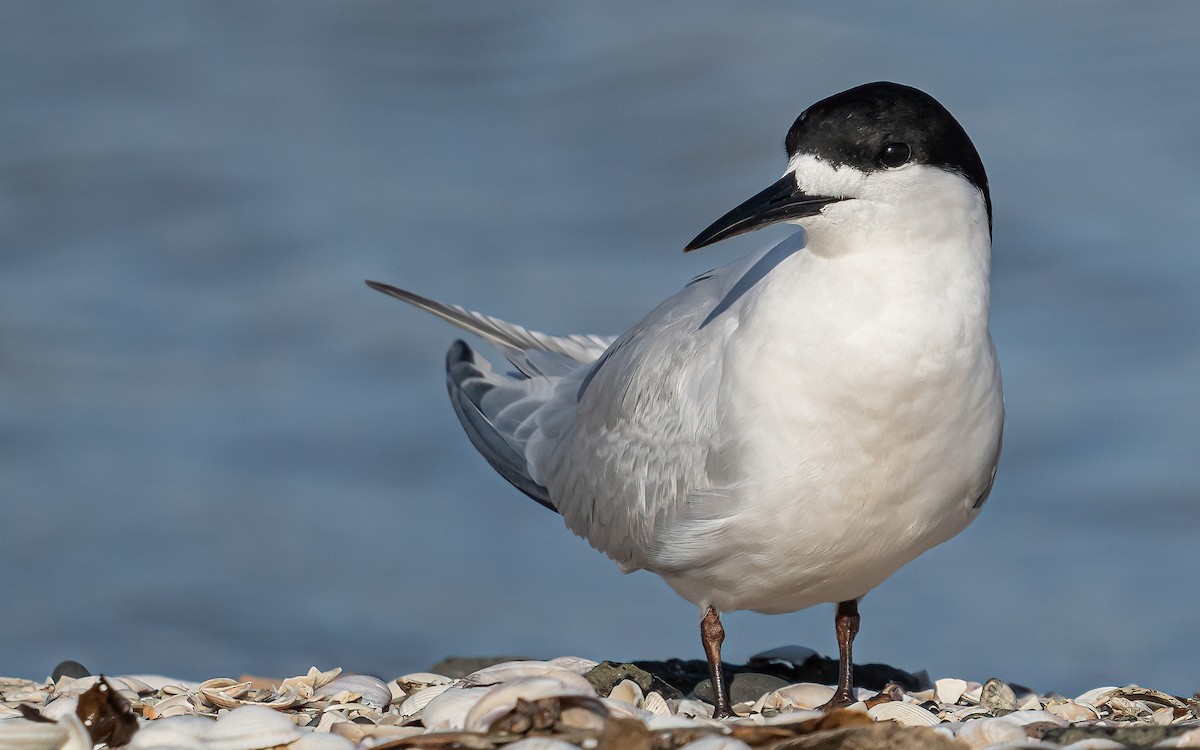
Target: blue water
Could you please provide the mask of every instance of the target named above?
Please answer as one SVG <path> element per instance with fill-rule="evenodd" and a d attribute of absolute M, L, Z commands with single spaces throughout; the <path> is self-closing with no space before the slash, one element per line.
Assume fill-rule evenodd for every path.
<path fill-rule="evenodd" d="M 186 677 L 300 673 L 315 663 L 394 676 L 452 654 L 580 655 L 613 659 L 700 657 L 696 612 L 649 573 L 627 576 L 495 475 L 464 439 L 444 395 L 440 362 L 453 331 L 363 287 L 364 277 L 394 282 L 552 332 L 617 333 L 693 275 L 770 239 L 762 233 L 683 256 L 680 247 L 719 214 L 775 179 L 784 167 L 781 137 L 797 113 L 813 101 L 861 82 L 886 78 L 919 86 L 943 100 L 970 132 L 989 169 L 995 207 L 993 330 L 1002 359 L 1009 413 L 1003 462 L 987 510 L 969 531 L 910 565 L 865 600 L 856 657 L 947 676 L 1002 678 L 1063 693 L 1132 681 L 1187 695 L 1200 687 L 1195 585 L 1200 531 L 1200 272 L 1199 149 L 1200 3 L 1060 2 L 795 5 L 789 2 L 427 2 L 387 3 L 4 3 L 0 20 L 0 674 L 41 678 L 66 657 L 110 673 L 153 671 Z M 734 661 L 785 642 L 835 650 L 830 607 L 792 616 L 730 615 L 726 653 Z"/>

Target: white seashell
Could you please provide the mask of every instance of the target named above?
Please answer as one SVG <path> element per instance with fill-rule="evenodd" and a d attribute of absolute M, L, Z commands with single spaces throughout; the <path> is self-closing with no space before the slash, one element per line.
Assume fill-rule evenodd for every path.
<path fill-rule="evenodd" d="M 570 656 L 552 658 L 548 663 L 556 667 L 582 675 L 586 674 L 599 665 L 599 662 L 581 657 Z"/>
<path fill-rule="evenodd" d="M 633 719 L 644 723 L 654 716 L 647 711 L 623 701 L 609 698 L 601 698 L 600 700 L 607 711 L 609 716 L 628 719 Z"/>
<path fill-rule="evenodd" d="M 377 678 L 367 675 L 346 675 L 338 677 L 315 690 L 314 697 L 328 698 L 337 702 L 353 702 L 357 700 L 368 705 L 383 709 L 391 703 L 391 693 L 388 684 Z"/>
<path fill-rule="evenodd" d="M 679 750 L 751 750 L 750 746 L 741 740 L 729 736 L 713 735 L 695 740 L 682 746 Z"/>
<path fill-rule="evenodd" d="M 361 743 L 368 747 L 376 744 L 409 738 L 425 733 L 424 728 L 408 726 L 375 726 L 359 724 L 352 722 L 337 723 L 330 729 L 331 733 L 345 738 L 356 744 Z"/>
<path fill-rule="evenodd" d="M 668 702 L 676 716 L 683 716 L 693 718 L 711 719 L 714 711 L 713 706 L 705 702 L 693 699 L 677 699 Z"/>
<path fill-rule="evenodd" d="M 625 679 L 613 687 L 608 697 L 613 700 L 623 702 L 635 706 L 641 706 L 644 696 L 643 692 L 639 685 L 631 680 Z"/>
<path fill-rule="evenodd" d="M 59 725 L 67 728 L 68 736 L 66 743 L 61 746 L 60 750 L 92 750 L 93 746 L 92 739 L 87 729 L 79 718 L 73 714 L 67 714 L 59 720 Z"/>
<path fill-rule="evenodd" d="M 1080 695 L 1073 700 L 1077 703 L 1092 705 L 1096 705 L 1098 699 L 1120 689 L 1119 687 L 1113 686 L 1095 688 Z"/>
<path fill-rule="evenodd" d="M 1100 719 L 1100 713 L 1092 706 L 1069 700 L 1060 702 L 1051 702 L 1045 707 L 1046 711 L 1070 722 L 1075 722 Z"/>
<path fill-rule="evenodd" d="M 425 728 L 432 731 L 460 731 L 465 728 L 467 715 L 477 702 L 492 689 L 487 687 L 461 688 L 456 687 L 444 691 L 433 697 L 421 712 L 421 721 Z"/>
<path fill-rule="evenodd" d="M 1108 738 L 1093 737 L 1088 738 L 1063 746 L 1063 750 L 1127 750 L 1127 745 Z M 1162 743 L 1157 743 L 1154 748 L 1162 747 Z"/>
<path fill-rule="evenodd" d="M 814 709 L 827 703 L 833 696 L 835 692 L 835 687 L 813 683 L 799 683 L 779 689 L 773 692 L 782 702 L 782 707 L 789 707 L 803 709 Z"/>
<path fill-rule="evenodd" d="M 140 750 L 144 748 L 175 747 L 182 748 L 203 747 L 203 739 L 215 724 L 215 720 L 207 717 L 192 715 L 181 715 L 156 720 L 146 723 L 135 733 L 127 747 L 133 750 Z"/>
<path fill-rule="evenodd" d="M 422 710 L 432 699 L 453 687 L 450 682 L 428 686 L 413 693 L 400 704 L 399 711 L 402 718 L 418 715 Z"/>
<path fill-rule="evenodd" d="M 867 714 L 877 721 L 891 720 L 906 726 L 932 726 L 937 724 L 941 721 L 936 715 L 916 704 L 898 701 L 891 701 L 877 704 L 867 709 Z"/>
<path fill-rule="evenodd" d="M 687 744 L 682 746 L 679 750 L 750 750 L 750 745 L 746 744 L 739 739 L 731 737 L 726 737 L 721 734 L 710 734 L 710 736 L 692 740 Z"/>
<path fill-rule="evenodd" d="M 451 678 L 438 674 L 426 672 L 420 672 L 416 673 L 411 673 L 398 678 L 394 681 L 410 694 L 421 688 L 436 685 L 448 684 L 454 682 Z"/>
<path fill-rule="evenodd" d="M 987 747 L 1002 742 L 1023 741 L 1028 739 L 1023 727 L 1005 717 L 980 719 L 966 722 L 958 730 L 955 736 L 956 740 L 974 750 Z"/>
<path fill-rule="evenodd" d="M 41 710 L 42 717 L 55 721 L 57 721 L 65 715 L 69 714 L 74 715 L 78 704 L 78 695 L 66 695 L 55 699 L 46 704 Z"/>
<path fill-rule="evenodd" d="M 1034 710 L 1040 710 L 1044 707 L 1036 694 L 1031 694 L 1025 702 L 1019 705 L 1017 710 L 1021 711 Z"/>
<path fill-rule="evenodd" d="M 763 718 L 761 723 L 768 726 L 779 725 L 787 725 L 821 717 L 825 714 L 819 711 L 807 710 L 796 710 L 778 714 L 774 716 Z"/>
<path fill-rule="evenodd" d="M 1004 718 L 1023 726 L 1036 723 L 1050 723 L 1062 727 L 1068 726 L 1070 723 L 1061 717 L 1047 711 L 1041 710 L 1018 710 L 1005 715 Z"/>
<path fill-rule="evenodd" d="M 288 750 L 354 750 L 356 744 L 345 737 L 336 734 L 315 732 L 309 732 L 288 746 Z"/>
<path fill-rule="evenodd" d="M 937 702 L 941 704 L 952 705 L 956 704 L 967 688 L 967 681 L 955 678 L 944 678 L 936 681 L 935 686 L 935 693 Z"/>
<path fill-rule="evenodd" d="M 0 720 L 0 747 L 18 750 L 57 750 L 68 741 L 68 728 L 56 723 L 38 722 L 21 718 Z"/>
<path fill-rule="evenodd" d="M 562 740 L 548 737 L 528 737 L 512 743 L 504 745 L 504 750 L 579 750 L 578 746 Z"/>
<path fill-rule="evenodd" d="M 587 689 L 592 687 L 583 676 L 577 673 L 543 661 L 512 661 L 498 664 L 482 669 L 463 678 L 459 683 L 465 687 L 473 687 L 499 684 L 530 677 L 546 677 L 558 680 L 564 684 L 576 686 L 580 689 Z"/>
<path fill-rule="evenodd" d="M 219 717 L 205 736 L 205 745 L 208 750 L 256 750 L 290 743 L 301 737 L 302 733 L 286 715 L 261 705 L 250 705 L 236 708 Z"/>
<path fill-rule="evenodd" d="M 671 711 L 669 706 L 661 694 L 656 691 L 652 691 L 643 698 L 642 709 L 653 715 L 671 715 Z"/>
<path fill-rule="evenodd" d="M 596 697 L 595 691 L 588 684 L 586 690 L 578 686 L 565 684 L 557 678 L 545 677 L 529 677 L 505 683 L 491 690 L 474 705 L 466 717 L 466 731 L 487 731 L 494 721 L 512 711 L 518 698 L 530 701 L 554 697 Z"/>

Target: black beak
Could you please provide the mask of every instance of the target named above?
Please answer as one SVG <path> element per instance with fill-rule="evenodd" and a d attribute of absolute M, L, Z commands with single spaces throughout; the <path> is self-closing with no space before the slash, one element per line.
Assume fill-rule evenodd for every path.
<path fill-rule="evenodd" d="M 811 196 L 799 190 L 794 175 L 789 173 L 766 189 L 755 195 L 721 217 L 703 231 L 685 247 L 684 251 L 688 252 L 755 229 L 781 221 L 815 215 L 821 212 L 826 205 L 846 198 Z"/>

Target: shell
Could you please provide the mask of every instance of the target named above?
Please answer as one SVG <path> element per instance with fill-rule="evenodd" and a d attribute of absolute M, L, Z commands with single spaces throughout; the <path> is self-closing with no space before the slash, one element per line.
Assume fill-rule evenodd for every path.
<path fill-rule="evenodd" d="M 39 722 L 18 718 L 0 721 L 0 747 L 16 750 L 57 750 L 67 742 L 69 733 L 67 727 L 56 723 Z"/>
<path fill-rule="evenodd" d="M 661 694 L 656 691 L 652 691 L 644 697 L 641 708 L 654 716 L 671 715 L 671 709 Z"/>
<path fill-rule="evenodd" d="M 612 688 L 608 697 L 613 700 L 623 702 L 635 706 L 641 706 L 644 699 L 644 695 L 640 686 L 631 680 L 625 679 Z"/>
<path fill-rule="evenodd" d="M 57 721 L 64 716 L 68 714 L 74 715 L 78 704 L 78 696 L 73 694 L 56 698 L 48 703 L 42 708 L 41 713 L 42 717 L 50 720 Z"/>
<path fill-rule="evenodd" d="M 782 688 L 774 692 L 781 700 L 784 707 L 804 709 L 814 709 L 827 703 L 833 696 L 835 692 L 835 687 L 813 683 L 799 683 Z"/>
<path fill-rule="evenodd" d="M 1022 726 L 1041 723 L 1046 723 L 1061 727 L 1066 727 L 1070 723 L 1063 718 L 1043 710 L 1019 710 L 1007 714 L 1003 717 Z"/>
<path fill-rule="evenodd" d="M 935 692 L 936 700 L 942 704 L 953 705 L 957 703 L 966 690 L 968 685 L 965 680 L 954 678 L 945 678 L 935 681 Z"/>
<path fill-rule="evenodd" d="M 570 656 L 552 658 L 548 663 L 556 667 L 582 675 L 584 675 L 599 665 L 599 662 L 581 657 Z"/>
<path fill-rule="evenodd" d="M 235 708 L 243 706 L 257 705 L 277 709 L 286 709 L 305 702 L 312 693 L 306 689 L 301 691 L 293 682 L 275 692 L 253 688 L 253 683 L 249 681 L 240 682 L 226 678 L 214 678 L 201 683 L 197 691 L 205 702 L 223 708 Z"/>
<path fill-rule="evenodd" d="M 729 736 L 713 735 L 694 740 L 682 746 L 679 750 L 751 750 L 750 746 L 741 740 Z"/>
<path fill-rule="evenodd" d="M 1022 726 L 1006 717 L 981 719 L 966 722 L 959 729 L 956 734 L 957 741 L 975 750 L 1002 742 L 1023 741 L 1028 738 Z"/>
<path fill-rule="evenodd" d="M 595 691 L 588 685 L 586 690 L 574 685 L 568 685 L 557 679 L 546 677 L 529 677 L 508 682 L 491 690 L 474 705 L 468 714 L 465 724 L 468 731 L 487 731 L 495 720 L 511 712 L 516 705 L 517 698 L 530 701 L 554 697 L 596 697 Z"/>
<path fill-rule="evenodd" d="M 492 689 L 478 686 L 477 688 L 454 688 L 446 690 L 433 697 L 421 712 L 421 722 L 427 729 L 435 731 L 460 731 L 465 728 L 467 715 L 479 700 Z"/>
<path fill-rule="evenodd" d="M 1162 740 L 1153 746 L 1156 750 L 1159 748 L 1195 748 L 1200 747 L 1200 729 L 1193 729 L 1180 735 Z"/>
<path fill-rule="evenodd" d="M 354 750 L 356 744 L 345 737 L 336 734 L 326 733 L 310 732 L 288 746 L 288 750 Z"/>
<path fill-rule="evenodd" d="M 548 737 L 528 737 L 503 746 L 505 750 L 578 750 L 578 746 L 562 740 Z"/>
<path fill-rule="evenodd" d="M 1063 746 L 1063 750 L 1127 750 L 1127 745 L 1108 738 L 1093 737 L 1088 738 Z M 1154 747 L 1161 747 L 1163 743 L 1158 743 Z"/>
<path fill-rule="evenodd" d="M 1096 701 L 1100 698 L 1114 691 L 1120 690 L 1120 688 L 1115 686 L 1106 686 L 1092 689 L 1078 696 L 1073 700 L 1077 703 L 1092 705 L 1096 705 Z"/>
<path fill-rule="evenodd" d="M 1094 707 L 1070 700 L 1048 703 L 1045 710 L 1070 722 L 1075 722 L 1100 719 L 1100 714 Z"/>
<path fill-rule="evenodd" d="M 327 698 L 341 703 L 350 702 L 358 701 L 377 708 L 384 709 L 391 703 L 392 695 L 387 683 L 375 677 L 367 675 L 347 675 L 338 677 L 315 690 L 314 697 Z"/>
<path fill-rule="evenodd" d="M 302 733 L 287 716 L 261 705 L 249 705 L 232 709 L 217 720 L 205 737 L 205 745 L 208 750 L 256 750 L 290 743 L 300 738 Z"/>
<path fill-rule="evenodd" d="M 429 702 L 439 695 L 454 687 L 449 682 L 437 685 L 432 685 L 416 691 L 403 701 L 399 707 L 399 711 L 402 718 L 406 718 L 419 714 Z"/>
<path fill-rule="evenodd" d="M 868 715 L 877 721 L 891 720 L 906 726 L 934 726 L 942 721 L 936 715 L 916 704 L 898 701 L 891 701 L 877 704 L 867 710 Z"/>
<path fill-rule="evenodd" d="M 167 747 L 184 748 L 203 748 L 203 739 L 216 723 L 213 719 L 194 715 L 179 715 L 145 723 L 134 736 L 127 747 L 132 750 Z"/>
<path fill-rule="evenodd" d="M 576 672 L 542 661 L 516 661 L 497 664 L 477 671 L 463 678 L 460 684 L 465 687 L 473 687 L 500 684 L 531 677 L 545 677 L 576 686 L 580 689 L 591 689 L 590 685 L 585 678 Z"/>

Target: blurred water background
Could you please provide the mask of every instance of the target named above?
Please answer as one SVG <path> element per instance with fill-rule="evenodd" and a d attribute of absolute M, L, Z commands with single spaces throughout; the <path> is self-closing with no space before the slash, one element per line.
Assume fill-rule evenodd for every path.
<path fill-rule="evenodd" d="M 451 654 L 581 655 L 596 658 L 701 658 L 696 612 L 650 573 L 626 575 L 497 477 L 466 441 L 443 394 L 441 365 L 454 331 L 364 287 L 364 277 L 393 282 L 551 332 L 618 333 L 693 275 L 772 239 L 760 233 L 684 256 L 679 248 L 710 221 L 783 173 L 782 134 L 808 103 L 862 82 L 884 79 L 914 84 L 939 97 L 970 132 L 990 171 L 995 209 L 993 331 L 1002 357 L 1009 415 L 1000 476 L 982 518 L 964 534 L 911 564 L 865 600 L 856 657 L 944 676 L 1004 679 L 1063 693 L 1132 681 L 1187 695 L 1200 688 L 1196 583 L 1200 513 L 1199 189 L 1200 4 L 1185 2 L 838 3 L 459 1 L 310 2 L 17 2 L 0 4 L 0 629 L 0 674 L 40 678 L 66 657 L 108 673 L 157 672 L 192 678 L 253 673 L 287 676 L 319 664 L 395 677 Z M 829 606 L 791 616 L 730 615 L 725 653 L 734 662 L 786 642 L 836 652 Z"/>

